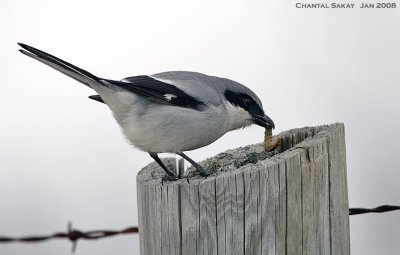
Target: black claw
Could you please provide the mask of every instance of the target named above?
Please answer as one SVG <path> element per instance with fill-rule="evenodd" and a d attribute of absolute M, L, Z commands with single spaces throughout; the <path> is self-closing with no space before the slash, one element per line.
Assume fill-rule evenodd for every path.
<path fill-rule="evenodd" d="M 201 172 L 200 170 L 200 176 L 205 177 L 207 177 L 213 174 L 213 172 L 208 172 L 203 169 L 202 170 Z"/>
<path fill-rule="evenodd" d="M 175 181 L 179 179 L 177 176 L 173 175 L 164 175 L 162 178 L 162 179 L 161 183 L 163 186 L 164 182 L 171 181 Z"/>

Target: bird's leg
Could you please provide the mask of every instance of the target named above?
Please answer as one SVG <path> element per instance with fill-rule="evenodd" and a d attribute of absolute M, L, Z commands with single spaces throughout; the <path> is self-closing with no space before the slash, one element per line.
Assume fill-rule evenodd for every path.
<path fill-rule="evenodd" d="M 209 173 L 202 168 L 199 164 L 194 161 L 182 152 L 176 152 L 176 154 L 180 156 L 186 160 L 190 163 L 191 163 L 193 167 L 194 167 L 199 171 L 201 176 L 206 177 L 210 175 L 211 174 L 213 173 Z"/>
<path fill-rule="evenodd" d="M 162 182 L 167 181 L 173 181 L 178 180 L 177 176 L 167 168 L 164 164 L 160 159 L 157 154 L 158 153 L 150 152 L 149 153 L 149 154 L 163 169 L 166 173 L 168 175 L 166 175 L 162 178 Z"/>

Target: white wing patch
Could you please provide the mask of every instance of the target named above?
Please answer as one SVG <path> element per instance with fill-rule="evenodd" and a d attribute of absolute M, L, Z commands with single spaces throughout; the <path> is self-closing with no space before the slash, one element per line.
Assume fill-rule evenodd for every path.
<path fill-rule="evenodd" d="M 171 101 L 172 98 L 176 98 L 177 96 L 173 94 L 166 94 L 162 95 L 165 96 L 163 97 L 169 101 Z"/>

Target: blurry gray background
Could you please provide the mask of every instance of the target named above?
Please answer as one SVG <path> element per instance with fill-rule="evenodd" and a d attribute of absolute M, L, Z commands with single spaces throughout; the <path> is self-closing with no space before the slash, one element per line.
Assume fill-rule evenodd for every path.
<path fill-rule="evenodd" d="M 393 10 L 375 9 L 296 9 L 294 1 L 202 1 L 192 2 L 180 0 L 158 1 L 55 1 L 1 0 L 0 5 L 0 60 L 1 88 L 0 97 L 1 125 L 0 140 L 0 235 L 46 234 L 65 229 L 68 221 L 83 230 L 104 229 L 118 229 L 137 224 L 135 176 L 140 169 L 152 161 L 148 155 L 130 147 L 121 134 L 108 109 L 104 106 L 86 98 L 94 92 L 75 81 L 19 53 L 16 42 L 24 42 L 62 58 L 101 77 L 119 79 L 128 76 L 174 70 L 190 70 L 233 79 L 248 86 L 260 96 L 267 114 L 273 118 L 277 126 L 276 133 L 291 128 L 339 122 L 346 124 L 348 179 L 350 206 L 372 207 L 382 204 L 400 204 L 398 131 L 400 127 L 400 18 L 399 7 Z M 353 254 L 398 254 L 400 247 L 400 213 L 394 212 L 380 215 L 351 216 L 351 248 Z M 194 159 L 199 161 L 230 148 L 260 142 L 263 138 L 263 128 L 251 127 L 246 129 L 229 133 L 210 146 L 187 153 Z M 138 235 L 127 235 L 95 241 L 80 241 L 76 254 L 139 254 Z M 0 244 L 0 254 L 70 254 L 70 244 L 65 239 L 34 244 Z"/>

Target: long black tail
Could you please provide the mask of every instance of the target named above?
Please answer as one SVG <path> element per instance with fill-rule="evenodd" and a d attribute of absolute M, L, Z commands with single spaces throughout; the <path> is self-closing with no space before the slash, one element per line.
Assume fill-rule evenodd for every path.
<path fill-rule="evenodd" d="M 43 63 L 68 76 L 82 83 L 87 86 L 91 87 L 91 84 L 98 84 L 105 85 L 100 78 L 88 72 L 65 61 L 47 53 L 35 48 L 28 45 L 22 43 L 18 43 L 23 49 L 18 50 L 22 53 Z"/>

